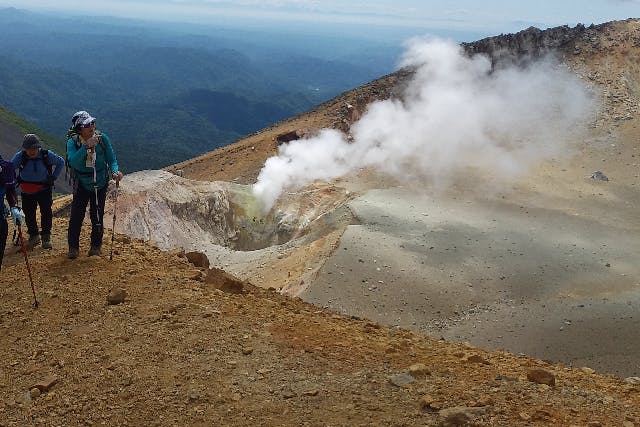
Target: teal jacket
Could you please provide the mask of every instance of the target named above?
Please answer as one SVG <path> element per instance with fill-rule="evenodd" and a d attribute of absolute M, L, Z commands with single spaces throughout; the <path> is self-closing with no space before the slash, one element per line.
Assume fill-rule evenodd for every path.
<path fill-rule="evenodd" d="M 94 191 L 94 171 L 92 167 L 86 167 L 87 149 L 81 142 L 81 138 L 78 134 L 74 134 L 67 140 L 67 154 L 69 166 L 73 169 L 74 174 L 79 184 L 84 188 L 90 191 Z M 108 184 L 109 179 L 111 175 L 119 170 L 117 160 L 113 148 L 107 135 L 101 132 L 101 137 L 102 141 L 96 145 L 95 180 L 95 185 L 97 189 L 105 188 Z"/>

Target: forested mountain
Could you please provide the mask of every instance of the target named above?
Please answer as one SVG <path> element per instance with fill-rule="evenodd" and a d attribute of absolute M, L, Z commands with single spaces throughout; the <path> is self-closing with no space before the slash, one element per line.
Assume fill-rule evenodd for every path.
<path fill-rule="evenodd" d="M 222 146 L 274 122 L 299 114 L 343 91 L 359 85 L 391 70 L 393 60 L 399 48 L 355 40 L 316 39 L 313 46 L 310 39 L 273 34 L 202 28 L 190 33 L 180 26 L 156 24 L 110 18 L 81 17 L 65 18 L 30 13 L 14 9 L 2 9 L 0 15 L 0 104 L 62 140 L 75 110 L 85 109 L 98 118 L 98 127 L 109 135 L 116 146 L 121 165 L 125 171 L 162 167 Z"/>

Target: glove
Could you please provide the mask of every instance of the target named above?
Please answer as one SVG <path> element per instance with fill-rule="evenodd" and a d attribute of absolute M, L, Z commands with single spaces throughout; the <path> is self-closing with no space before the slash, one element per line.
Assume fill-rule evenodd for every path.
<path fill-rule="evenodd" d="M 120 171 L 114 171 L 112 175 L 113 179 L 117 182 L 116 183 L 120 181 L 122 179 L 123 175 Z"/>
<path fill-rule="evenodd" d="M 11 214 L 14 224 L 15 225 L 19 227 L 22 223 L 24 219 L 24 215 L 18 207 L 12 207 L 11 210 Z"/>

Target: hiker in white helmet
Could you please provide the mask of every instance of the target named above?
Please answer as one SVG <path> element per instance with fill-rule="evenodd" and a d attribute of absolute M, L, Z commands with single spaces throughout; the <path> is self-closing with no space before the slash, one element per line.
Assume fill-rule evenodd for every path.
<path fill-rule="evenodd" d="M 68 258 L 73 259 L 78 257 L 79 251 L 79 242 L 82 224 L 88 203 L 90 208 L 91 229 L 91 246 L 88 252 L 88 256 L 96 256 L 101 254 L 103 234 L 103 221 L 105 202 L 108 185 L 111 178 L 117 182 L 121 180 L 122 174 L 119 170 L 115 154 L 110 141 L 107 135 L 96 130 L 96 119 L 85 111 L 79 111 L 72 116 L 72 126 L 68 132 L 67 151 L 68 164 L 73 174 L 74 180 L 74 189 L 68 231 Z"/>

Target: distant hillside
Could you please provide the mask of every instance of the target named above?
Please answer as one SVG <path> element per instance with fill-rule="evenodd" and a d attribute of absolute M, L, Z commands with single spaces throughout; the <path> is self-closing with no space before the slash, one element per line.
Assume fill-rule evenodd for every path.
<path fill-rule="evenodd" d="M 35 133 L 42 139 L 44 148 L 50 149 L 64 157 L 65 153 L 64 140 L 57 138 L 28 122 L 4 107 L 0 106 L 0 155 L 5 159 L 11 159 L 16 152 L 21 149 L 21 145 L 24 134 L 29 133 Z M 70 187 L 64 180 L 64 174 L 56 184 L 56 191 L 66 193 L 70 192 Z"/>
<path fill-rule="evenodd" d="M 0 104 L 62 139 L 68 127 L 70 116 L 79 109 L 86 109 L 98 118 L 98 126 L 111 137 L 125 171 L 163 167 L 225 145 L 267 125 L 305 111 L 346 89 L 357 86 L 389 70 L 395 58 L 392 48 L 343 40 L 339 46 L 332 38 L 335 52 L 333 57 L 328 56 L 327 40 L 317 39 L 315 45 L 302 50 L 299 42 L 289 45 L 284 37 L 280 42 L 266 34 L 264 43 L 256 32 L 252 41 L 248 36 L 220 30 L 197 35 L 134 21 L 81 17 L 69 18 L 35 14 L 13 9 L 0 9 Z M 359 49 L 351 60 L 351 45 Z"/>

